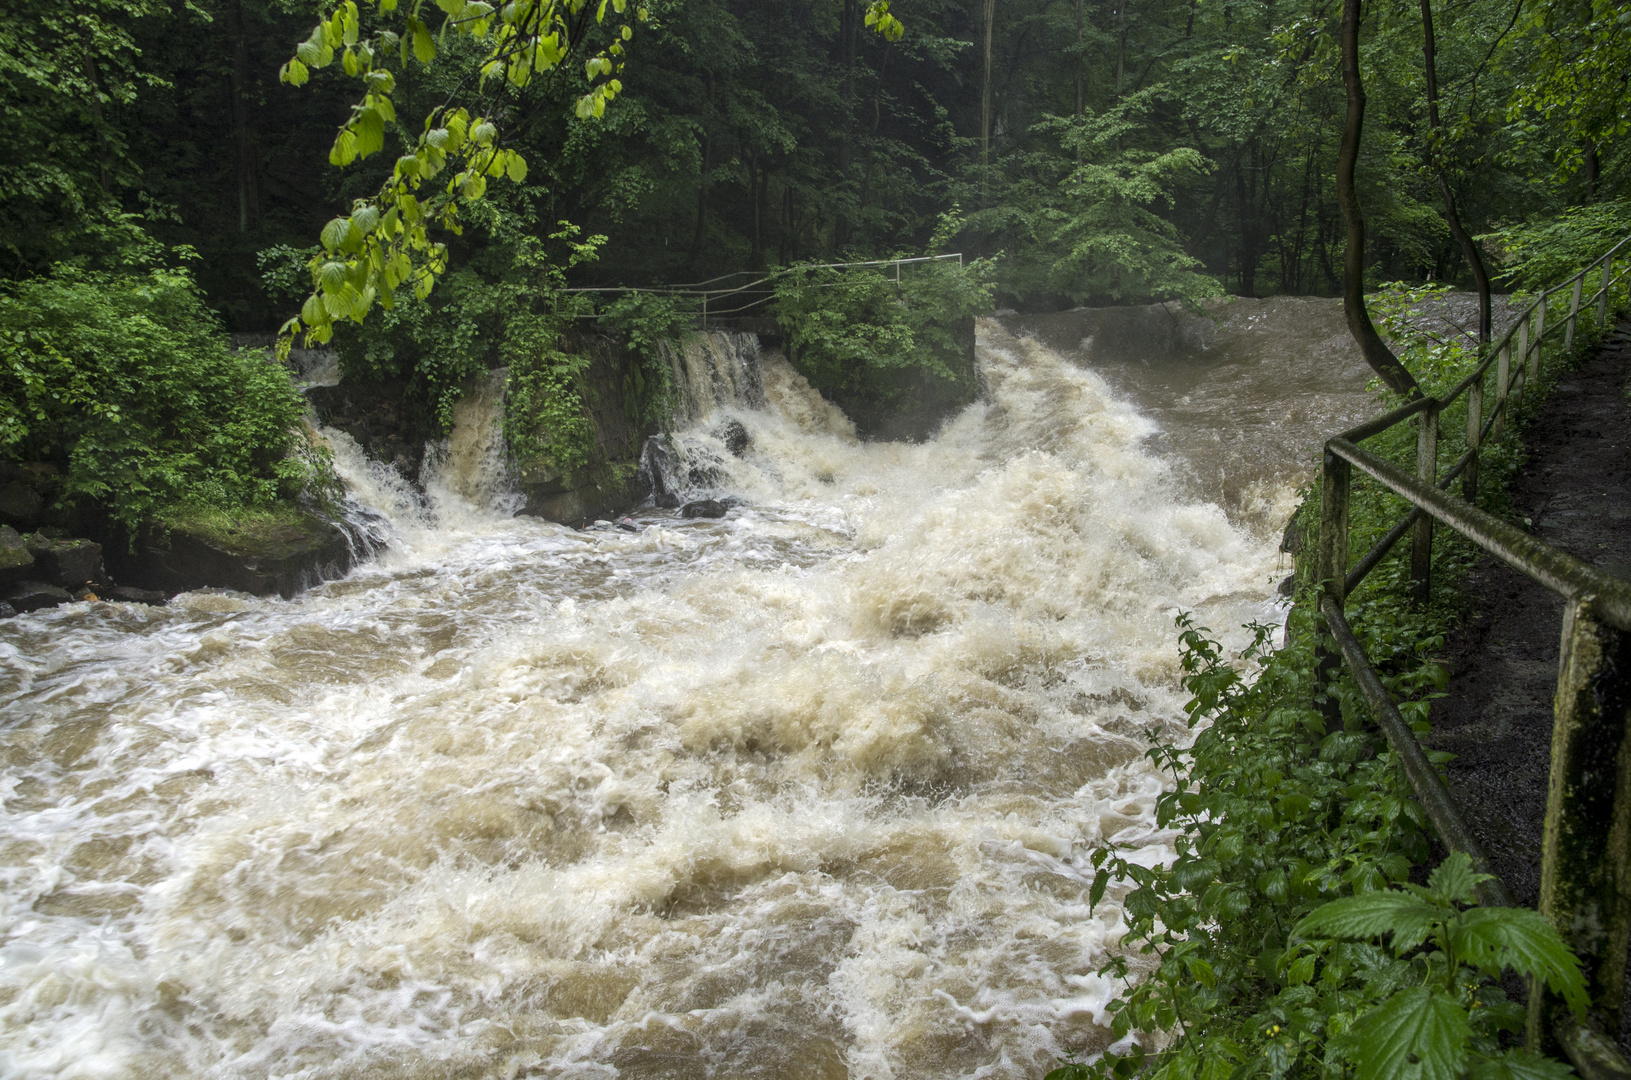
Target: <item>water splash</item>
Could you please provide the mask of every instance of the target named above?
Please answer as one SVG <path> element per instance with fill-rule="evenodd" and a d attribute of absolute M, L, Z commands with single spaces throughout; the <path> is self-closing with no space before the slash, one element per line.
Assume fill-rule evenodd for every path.
<path fill-rule="evenodd" d="M 335 437 L 336 460 L 358 500 L 388 517 L 397 534 L 386 556 L 293 602 L 193 593 L 162 609 L 82 602 L 0 624 L 0 881 L 0 1073 L 10 1076 L 397 1077 L 1036 1077 L 1065 1049 L 1104 1046 L 1111 984 L 1095 975 L 1120 930 L 1114 905 L 1088 912 L 1089 853 L 1112 836 L 1154 863 L 1171 851 L 1152 814 L 1164 781 L 1142 757 L 1146 728 L 1182 729 L 1172 611 L 1189 608 L 1217 628 L 1271 614 L 1274 546 L 1238 529 L 1217 506 L 1188 497 L 1147 443 L 1154 426 L 1092 372 L 986 323 L 980 351 L 991 392 L 925 444 L 863 444 L 782 362 L 761 359 L 762 407 L 717 397 L 697 439 L 727 414 L 750 436 L 720 481 L 747 501 L 721 522 L 650 513 L 640 534 L 583 533 L 490 510 L 455 490 L 421 502 Z"/>

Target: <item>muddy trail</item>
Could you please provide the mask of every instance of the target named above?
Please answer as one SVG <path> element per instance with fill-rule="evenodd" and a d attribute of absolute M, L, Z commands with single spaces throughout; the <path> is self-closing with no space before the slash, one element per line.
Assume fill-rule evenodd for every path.
<path fill-rule="evenodd" d="M 1448 786 L 1518 903 L 1533 906 L 1538 899 L 1542 825 L 1546 805 L 1553 709 L 1560 651 L 1562 600 L 1542 586 L 1485 555 L 1465 582 L 1469 605 L 1462 624 L 1448 642 L 1446 659 L 1452 673 L 1447 696 L 1434 704 L 1431 746 L 1457 755 L 1447 768 Z M 1622 321 L 1592 358 L 1564 377 L 1523 433 L 1530 457 L 1514 484 L 1510 510 L 1540 538 L 1614 575 L 1631 577 L 1631 324 Z"/>

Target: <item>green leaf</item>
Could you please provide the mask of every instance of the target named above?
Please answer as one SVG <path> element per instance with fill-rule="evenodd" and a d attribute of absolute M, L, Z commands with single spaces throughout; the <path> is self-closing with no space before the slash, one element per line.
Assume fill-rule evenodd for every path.
<path fill-rule="evenodd" d="M 518 153 L 513 151 L 509 153 L 506 165 L 506 174 L 511 181 L 518 183 L 525 181 L 528 171 L 526 160 Z"/>
<path fill-rule="evenodd" d="M 1475 900 L 1475 885 L 1491 879 L 1491 875 L 1473 872 L 1470 856 L 1462 852 L 1453 852 L 1434 869 L 1428 879 L 1427 890 L 1438 903 L 1444 906 L 1456 904 L 1472 904 Z"/>
<path fill-rule="evenodd" d="M 336 261 L 330 261 L 323 264 L 319 272 L 319 283 L 324 293 L 339 293 L 344 287 L 347 275 L 347 268 L 344 263 Z"/>
<path fill-rule="evenodd" d="M 349 219 L 341 217 L 333 219 L 324 226 L 321 235 L 321 241 L 324 247 L 329 250 L 337 250 L 341 247 L 350 231 L 351 225 Z"/>
<path fill-rule="evenodd" d="M 306 65 L 298 59 L 291 59 L 280 72 L 280 80 L 295 86 L 302 86 L 309 80 L 309 71 Z"/>
<path fill-rule="evenodd" d="M 427 27 L 422 23 L 415 21 L 412 31 L 413 42 L 412 47 L 415 58 L 422 64 L 429 64 L 434 58 L 436 54 L 436 48 L 435 43 Z"/>
<path fill-rule="evenodd" d="M 354 125 L 356 133 L 356 148 L 359 156 L 366 157 L 384 148 L 385 120 L 378 110 L 373 108 L 364 108 L 358 115 Z"/>
<path fill-rule="evenodd" d="M 1523 975 L 1543 979 L 1552 990 L 1564 998 L 1577 1015 L 1583 1015 L 1588 1003 L 1579 961 L 1547 919 L 1535 911 L 1517 908 L 1481 907 L 1464 911 L 1449 926 L 1450 947 L 1457 959 L 1493 976 L 1506 966 Z"/>
<path fill-rule="evenodd" d="M 331 164 L 341 167 L 348 165 L 357 158 L 358 140 L 356 135 L 349 127 L 339 132 L 331 149 L 329 159 Z"/>
<path fill-rule="evenodd" d="M 1368 940 L 1392 934 L 1396 951 L 1403 952 L 1420 944 L 1431 932 L 1434 925 L 1445 920 L 1451 913 L 1424 900 L 1401 892 L 1378 891 L 1332 901 L 1314 910 L 1293 929 L 1293 937 L 1329 937 Z"/>
<path fill-rule="evenodd" d="M 1108 868 L 1100 868 L 1095 875 L 1090 890 L 1089 900 L 1091 908 L 1096 908 L 1103 898 L 1110 880 L 1110 874 Z"/>
<path fill-rule="evenodd" d="M 1575 1075 L 1574 1070 L 1564 1063 L 1550 1058 L 1520 1050 L 1510 1050 L 1496 1057 L 1476 1057 L 1468 1071 L 1469 1080 L 1571 1080 Z"/>
<path fill-rule="evenodd" d="M 1459 1004 L 1424 987 L 1415 987 L 1397 993 L 1382 1005 L 1364 1016 L 1354 1026 L 1355 1043 L 1353 1053 L 1358 1080 L 1457 1080 L 1467 1060 L 1467 1046 L 1472 1031 L 1466 1012 Z"/>

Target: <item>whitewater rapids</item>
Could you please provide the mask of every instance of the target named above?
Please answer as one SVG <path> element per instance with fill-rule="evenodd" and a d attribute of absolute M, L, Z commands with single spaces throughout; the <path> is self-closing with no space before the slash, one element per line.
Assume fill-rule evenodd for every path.
<path fill-rule="evenodd" d="M 336 457 L 356 499 L 385 518 L 391 547 L 376 560 L 291 602 L 199 591 L 161 608 L 79 602 L 0 623 L 0 1075 L 19 1078 L 195 1077 L 1039 1078 L 1064 1051 L 1103 1049 L 1112 983 L 1096 974 L 1121 931 L 1114 904 L 1088 911 L 1089 854 L 1111 839 L 1158 861 L 1171 851 L 1152 814 L 1164 781 L 1143 757 L 1149 730 L 1183 730 L 1174 614 L 1189 609 L 1219 631 L 1274 617 L 1278 535 L 1186 487 L 1150 444 L 1156 425 L 1090 369 L 987 321 L 979 350 L 989 394 L 923 445 L 867 444 L 776 355 L 759 360 L 753 388 L 695 399 L 679 456 L 712 461 L 709 490 L 744 500 L 721 522 L 646 512 L 643 533 L 579 532 L 511 514 L 492 426 L 497 392 L 474 396 L 422 499 L 336 434 Z M 729 417 L 752 439 L 740 460 L 713 433 Z M 1279 483 L 1266 521 L 1289 510 L 1290 483 Z"/>

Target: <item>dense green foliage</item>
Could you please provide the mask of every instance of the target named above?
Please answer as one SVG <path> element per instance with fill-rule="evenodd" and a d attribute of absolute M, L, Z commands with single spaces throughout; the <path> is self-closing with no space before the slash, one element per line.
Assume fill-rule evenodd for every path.
<path fill-rule="evenodd" d="M 0 296 L 0 451 L 12 458 L 56 464 L 63 468 L 65 497 L 104 506 L 115 521 L 132 530 L 149 519 L 186 506 L 261 508 L 302 491 L 314 465 L 299 428 L 304 405 L 291 386 L 286 371 L 262 353 L 231 351 L 185 273 L 155 270 L 141 275 L 65 270 L 8 287 Z"/>
<path fill-rule="evenodd" d="M 1299 602 L 1291 613 L 1285 648 L 1268 653 L 1265 627 L 1234 662 L 1207 632 L 1181 616 L 1184 678 L 1194 742 L 1157 742 L 1149 756 L 1172 773 L 1172 789 L 1158 803 L 1158 823 L 1177 832 L 1175 861 L 1153 869 L 1113 849 L 1100 850 L 1090 898 L 1096 904 L 1112 889 L 1121 892 L 1129 932 L 1109 970 L 1140 975 L 1112 1005 L 1115 1036 L 1164 1032 L 1174 1039 L 1157 1055 L 1141 1048 L 1060 1066 L 1050 1080 L 1125 1080 L 1140 1069 L 1166 1080 L 1256 1075 L 1540 1079 L 1570 1075 L 1563 1065 L 1509 1049 L 1500 1035 L 1522 1027 L 1522 1015 L 1494 982 L 1505 969 L 1539 977 L 1579 1005 L 1579 970 L 1549 927 L 1533 912 L 1478 908 L 1463 911 L 1473 880 L 1463 862 L 1445 863 L 1421 890 L 1407 881 L 1429 854 L 1424 817 L 1345 667 L 1327 684 L 1314 675 L 1315 621 L 1309 560 L 1298 560 Z M 1435 659 L 1461 607 L 1457 587 L 1474 558 L 1471 544 L 1442 528 L 1433 548 L 1433 595 L 1425 606 L 1409 600 L 1407 545 L 1398 546 L 1345 601 L 1348 619 L 1408 724 L 1425 735 L 1432 703 L 1448 676 Z M 1469 372 L 1478 352 L 1465 338 L 1445 337 L 1435 312 L 1443 287 L 1392 289 L 1377 305 L 1390 339 L 1429 393 L 1440 393 Z M 1349 507 L 1351 551 L 1365 551 L 1408 510 L 1401 499 L 1356 476 Z M 1484 446 L 1478 503 L 1500 513 L 1522 450 L 1510 437 Z M 1405 423 L 1367 441 L 1367 448 L 1408 465 L 1415 449 L 1415 431 Z M 1463 450 L 1464 404 L 1441 418 L 1441 461 L 1454 461 Z M 1547 341 L 1547 379 L 1591 348 L 1598 332 L 1582 327 L 1570 358 L 1556 338 Z M 1306 545 L 1318 531 L 1316 498 L 1305 501 L 1296 526 Z M 1622 285 L 1612 307 L 1631 309 Z M 1335 704 L 1341 723 L 1328 721 L 1325 704 Z M 1533 387 L 1525 392 L 1526 410 L 1539 399 Z M 1391 932 L 1391 949 L 1373 943 Z"/>
<path fill-rule="evenodd" d="M 528 163 L 527 186 L 541 193 L 539 237 L 562 218 L 609 238 L 601 262 L 576 271 L 580 283 L 680 282 L 745 268 L 923 249 L 947 208 L 959 202 L 968 216 L 951 250 L 1006 255 L 998 280 L 1004 303 L 1109 302 L 1204 292 L 1333 292 L 1342 260 L 1332 175 L 1341 90 L 1334 64 L 1331 5 L 1143 0 L 1133 5 L 1022 0 L 997 5 L 987 81 L 981 4 L 898 0 L 903 37 L 870 32 L 863 0 L 661 0 L 626 43 L 615 10 L 596 23 L 597 5 L 538 4 L 532 18 L 576 11 L 578 59 L 515 83 L 469 78 L 500 44 L 502 13 L 439 29 L 445 14 L 341 8 L 337 27 L 330 7 L 294 0 L 267 5 L 208 0 L 177 8 L 110 0 L 54 15 L 15 6 L 0 21 L 0 89 L 19 121 L 6 143 L 0 205 L 10 276 L 40 274 L 58 259 L 117 266 L 152 240 L 199 250 L 198 280 L 233 329 L 273 330 L 300 306 L 263 290 L 253 253 L 279 245 L 304 251 L 334 222 L 344 278 L 363 248 L 347 252 L 356 199 L 386 214 L 381 191 L 413 195 L 428 216 L 483 142 L 469 133 L 490 121 L 498 148 Z M 1627 194 L 1626 101 L 1618 4 L 1511 5 L 1476 0 L 1437 11 L 1444 158 L 1470 231 L 1484 233 Z M 1370 106 L 1360 168 L 1378 280 L 1463 277 L 1426 164 L 1419 5 L 1402 0 L 1370 0 L 1361 37 Z M 481 243 L 433 224 L 425 237 L 455 270 Z M 300 41 L 305 54 L 333 60 L 298 88 L 278 79 Z M 578 119 L 578 105 L 617 81 L 622 89 L 600 118 Z M 443 121 L 422 123 L 442 106 L 466 109 L 465 139 Z M 405 164 L 431 153 L 452 154 L 433 179 Z M 515 186 L 480 173 L 487 200 Z M 356 155 L 345 168 L 322 168 L 331 150 Z"/>
<path fill-rule="evenodd" d="M 990 264 L 979 262 L 963 266 L 948 260 L 895 266 L 851 268 L 794 267 L 775 281 L 774 311 L 787 337 L 791 359 L 816 388 L 834 399 L 864 399 L 886 404 L 922 379 L 949 391 L 972 390 L 973 373 L 955 328 L 991 308 Z"/>

